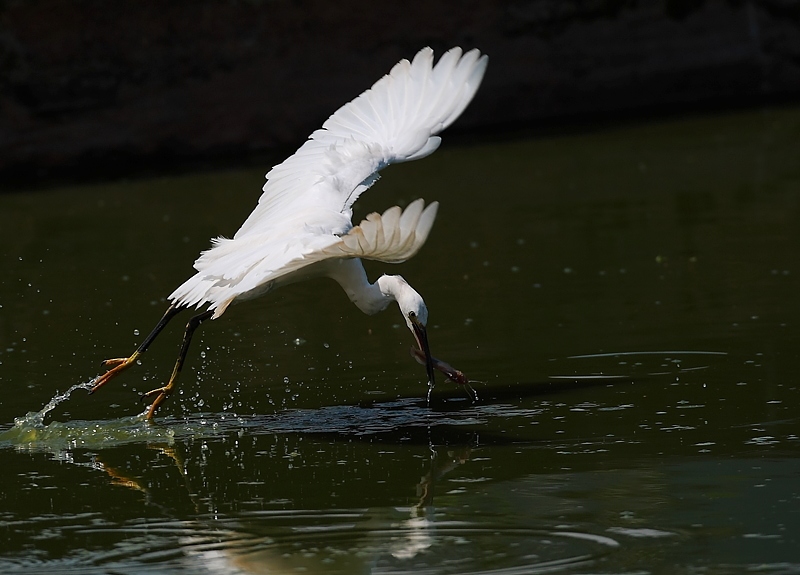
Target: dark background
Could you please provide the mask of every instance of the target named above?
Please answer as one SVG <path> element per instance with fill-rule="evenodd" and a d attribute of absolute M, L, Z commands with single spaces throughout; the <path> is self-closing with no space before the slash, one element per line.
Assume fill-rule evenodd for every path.
<path fill-rule="evenodd" d="M 452 46 L 477 47 L 490 55 L 490 64 L 483 88 L 448 139 L 539 131 L 657 115 L 790 102 L 800 97 L 800 2 L 785 0 L 545 0 L 392 2 L 255 0 L 0 0 L 0 188 L 11 189 L 66 179 L 82 180 L 280 160 L 337 108 L 362 92 L 402 57 L 411 58 L 420 47 L 430 44 L 438 54 Z"/>

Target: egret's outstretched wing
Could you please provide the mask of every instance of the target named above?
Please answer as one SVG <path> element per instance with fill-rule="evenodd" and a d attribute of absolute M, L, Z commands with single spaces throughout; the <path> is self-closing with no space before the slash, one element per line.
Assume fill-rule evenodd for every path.
<path fill-rule="evenodd" d="M 452 123 L 463 111 L 473 97 L 482 80 L 488 59 L 475 49 L 463 54 L 461 48 L 452 48 L 433 66 L 433 50 L 424 47 L 411 62 L 403 60 L 369 89 L 334 113 L 291 157 L 270 171 L 258 205 L 233 237 L 237 238 L 269 230 L 288 217 L 306 214 L 314 221 L 324 220 L 329 212 L 342 213 L 351 218 L 350 208 L 359 195 L 375 182 L 378 171 L 391 163 L 414 160 L 428 155 L 438 147 L 440 140 L 436 135 Z"/>
<path fill-rule="evenodd" d="M 434 66 L 432 49 L 424 48 L 410 62 L 403 60 L 368 90 L 333 114 L 292 156 L 269 171 L 259 203 L 232 239 L 218 238 L 194 263 L 197 273 L 174 291 L 168 298 L 179 305 L 198 306 L 208 303 L 218 317 L 235 298 L 254 296 L 267 290 L 275 280 L 326 257 L 361 257 L 399 262 L 416 253 L 426 237 L 435 215 L 434 203 L 423 212 L 421 204 L 412 203 L 401 216 L 399 208 L 371 216 L 357 228 L 351 227 L 352 205 L 359 195 L 376 181 L 378 171 L 391 163 L 414 160 L 432 153 L 441 142 L 437 135 L 460 115 L 473 97 L 484 75 L 488 58 L 475 49 L 463 54 L 460 48 L 450 49 Z M 385 234 L 394 229 L 405 242 L 399 250 L 389 245 L 390 238 L 384 235 L 382 241 L 377 241 L 379 231 Z M 414 232 L 405 233 L 413 221 Z"/>

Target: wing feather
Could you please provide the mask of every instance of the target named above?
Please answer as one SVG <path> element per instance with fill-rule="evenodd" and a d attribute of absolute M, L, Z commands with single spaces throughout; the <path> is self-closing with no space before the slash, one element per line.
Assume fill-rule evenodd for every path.
<path fill-rule="evenodd" d="M 438 209 L 438 202 L 433 202 L 425 208 L 422 198 L 410 203 L 403 212 L 396 206 L 388 209 L 383 214 L 373 213 L 352 229 L 337 242 L 327 247 L 319 254 L 313 254 L 309 257 L 316 261 L 333 257 L 340 257 L 372 259 L 390 263 L 401 263 L 413 257 L 421 248 L 427 239 Z"/>
<path fill-rule="evenodd" d="M 176 289 L 168 298 L 176 303 L 199 306 L 206 303 L 220 315 L 232 300 L 265 291 L 278 279 L 328 257 L 360 257 L 398 263 L 414 255 L 421 247 L 430 231 L 438 204 L 434 202 L 426 208 L 420 199 L 402 210 L 394 206 L 381 215 L 373 214 L 354 228 L 351 221 L 353 202 L 378 179 L 378 172 L 389 164 L 422 158 L 437 150 L 441 139 L 436 135 L 453 122 L 471 101 L 485 73 L 488 58 L 475 49 L 465 53 L 458 47 L 447 52 L 434 64 L 433 50 L 423 47 L 410 62 L 403 59 L 369 89 L 336 111 L 294 154 L 268 172 L 259 203 L 231 240 L 220 238 L 194 262 L 198 273 Z"/>
<path fill-rule="evenodd" d="M 308 190 L 326 178 L 335 177 L 335 183 L 325 196 L 325 209 L 333 209 L 349 215 L 352 204 L 368 186 L 358 187 L 365 181 L 374 182 L 373 174 L 389 164 L 421 158 L 435 151 L 441 141 L 436 135 L 453 122 L 471 100 L 485 72 L 487 57 L 475 49 L 463 54 L 461 48 L 454 48 L 445 53 L 434 66 L 433 50 L 425 48 L 418 52 L 411 63 L 403 59 L 368 90 L 336 111 L 292 156 L 269 172 L 259 204 L 233 237 L 239 237 L 269 229 L 275 223 L 277 206 L 286 206 L 290 210 L 306 210 L 314 207 L 305 199 Z M 277 186 L 272 183 L 279 178 L 287 178 L 286 186 Z M 333 171 L 323 169 L 332 165 L 336 167 Z"/>

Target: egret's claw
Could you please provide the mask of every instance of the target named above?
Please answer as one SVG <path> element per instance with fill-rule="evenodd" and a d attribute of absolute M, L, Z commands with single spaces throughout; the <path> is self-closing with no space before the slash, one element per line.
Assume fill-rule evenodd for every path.
<path fill-rule="evenodd" d="M 154 415 L 158 408 L 167 398 L 170 394 L 174 386 L 172 385 L 166 385 L 166 386 L 154 389 L 142 394 L 140 397 L 140 401 L 144 402 L 155 395 L 155 398 L 151 404 L 145 419 L 152 420 Z"/>
<path fill-rule="evenodd" d="M 93 386 L 89 392 L 91 395 L 95 392 L 109 381 L 135 363 L 136 360 L 139 354 L 135 352 L 133 355 L 127 358 L 117 358 L 104 360 L 101 365 L 110 369 L 95 379 Z"/>

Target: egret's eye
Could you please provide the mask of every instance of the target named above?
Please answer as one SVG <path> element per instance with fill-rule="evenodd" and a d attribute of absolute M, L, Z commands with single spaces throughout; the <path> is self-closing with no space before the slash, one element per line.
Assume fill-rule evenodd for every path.
<path fill-rule="evenodd" d="M 416 317 L 416 313 L 412 311 L 411 310 L 408 314 L 408 315 L 410 319 L 414 319 Z"/>

